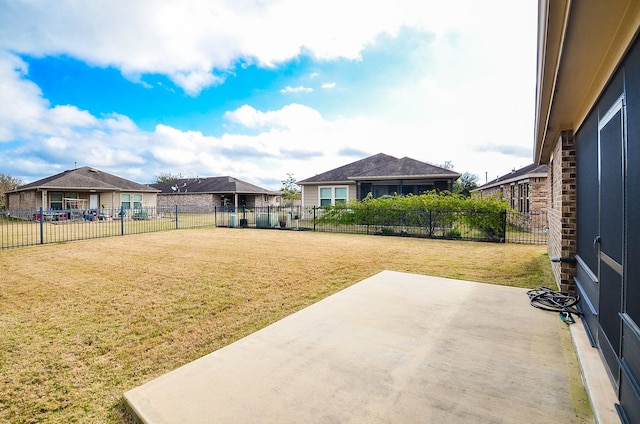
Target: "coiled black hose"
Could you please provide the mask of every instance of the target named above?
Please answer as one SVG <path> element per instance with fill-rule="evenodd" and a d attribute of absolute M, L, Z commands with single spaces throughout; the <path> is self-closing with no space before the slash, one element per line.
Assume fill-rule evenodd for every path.
<path fill-rule="evenodd" d="M 566 292 L 552 290 L 546 287 L 540 287 L 533 290 L 529 290 L 527 293 L 530 299 L 530 304 L 534 307 L 544 310 L 555 312 L 559 312 L 562 320 L 567 323 L 571 323 L 575 322 L 571 314 L 581 315 L 580 311 L 575 307 L 580 299 L 578 295 L 573 296 Z"/>

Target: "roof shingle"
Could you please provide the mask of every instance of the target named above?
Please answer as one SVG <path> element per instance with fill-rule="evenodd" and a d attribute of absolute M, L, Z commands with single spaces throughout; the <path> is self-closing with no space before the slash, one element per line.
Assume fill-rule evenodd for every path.
<path fill-rule="evenodd" d="M 504 184 L 505 182 L 509 182 L 518 180 L 530 175 L 537 174 L 547 174 L 547 164 L 540 165 L 533 163 L 522 168 L 515 170 L 515 169 L 509 173 L 498 177 L 497 178 L 482 185 L 473 190 L 474 191 L 489 188 L 496 185 Z"/>
<path fill-rule="evenodd" d="M 164 183 L 150 184 L 150 186 L 160 190 L 161 194 L 194 193 L 222 193 L 267 194 L 272 194 L 273 192 L 230 176 L 221 176 L 219 177 L 194 178 L 180 179 Z"/>
<path fill-rule="evenodd" d="M 413 179 L 422 178 L 452 178 L 457 179 L 460 174 L 450 170 L 406 157 L 400 159 L 381 153 L 354 162 L 317 175 L 298 182 L 298 184 L 306 184 L 336 182 L 345 182 L 359 180 L 411 178 Z"/>
<path fill-rule="evenodd" d="M 35 189 L 60 190 L 98 190 L 103 191 L 107 190 L 120 191 L 126 190 L 131 191 L 156 192 L 157 190 L 148 186 L 89 167 L 81 167 L 50 176 L 16 188 L 15 191 L 23 191 Z"/>

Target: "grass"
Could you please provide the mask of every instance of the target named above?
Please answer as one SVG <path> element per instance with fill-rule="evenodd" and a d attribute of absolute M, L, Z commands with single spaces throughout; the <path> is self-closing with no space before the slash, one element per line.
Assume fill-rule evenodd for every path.
<path fill-rule="evenodd" d="M 0 422 L 97 422 L 124 423 L 131 422 L 120 397 L 126 391 L 226 345 L 300 309 L 384 269 L 530 288 L 554 284 L 544 246 L 482 243 L 308 232 L 228 229 L 227 228 L 170 231 L 48 245 L 0 251 Z"/>

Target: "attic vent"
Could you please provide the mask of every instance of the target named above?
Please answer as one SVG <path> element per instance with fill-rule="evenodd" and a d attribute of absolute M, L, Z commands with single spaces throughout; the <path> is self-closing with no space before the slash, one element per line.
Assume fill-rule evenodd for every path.
<path fill-rule="evenodd" d="M 99 173 L 98 172 L 98 170 L 91 168 L 89 168 L 89 172 Z"/>

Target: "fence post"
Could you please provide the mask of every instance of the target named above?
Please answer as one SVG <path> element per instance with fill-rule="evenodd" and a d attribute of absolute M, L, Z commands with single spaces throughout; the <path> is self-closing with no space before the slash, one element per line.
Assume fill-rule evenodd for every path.
<path fill-rule="evenodd" d="M 119 215 L 120 215 L 121 229 L 121 235 L 124 236 L 125 234 L 125 228 L 124 224 L 125 218 L 124 206 L 121 205 Z"/>
<path fill-rule="evenodd" d="M 39 214 L 40 238 L 40 244 L 44 244 L 44 222 L 43 209 L 41 206 L 39 210 Z"/>
<path fill-rule="evenodd" d="M 506 226 L 507 218 L 507 212 L 508 211 L 504 210 L 501 213 L 501 222 L 502 238 L 502 242 L 506 244 L 507 233 L 506 235 L 507 224 Z"/>
<path fill-rule="evenodd" d="M 175 208 L 175 229 L 179 229 L 179 225 L 178 210 L 178 206 L 176 203 Z"/>

